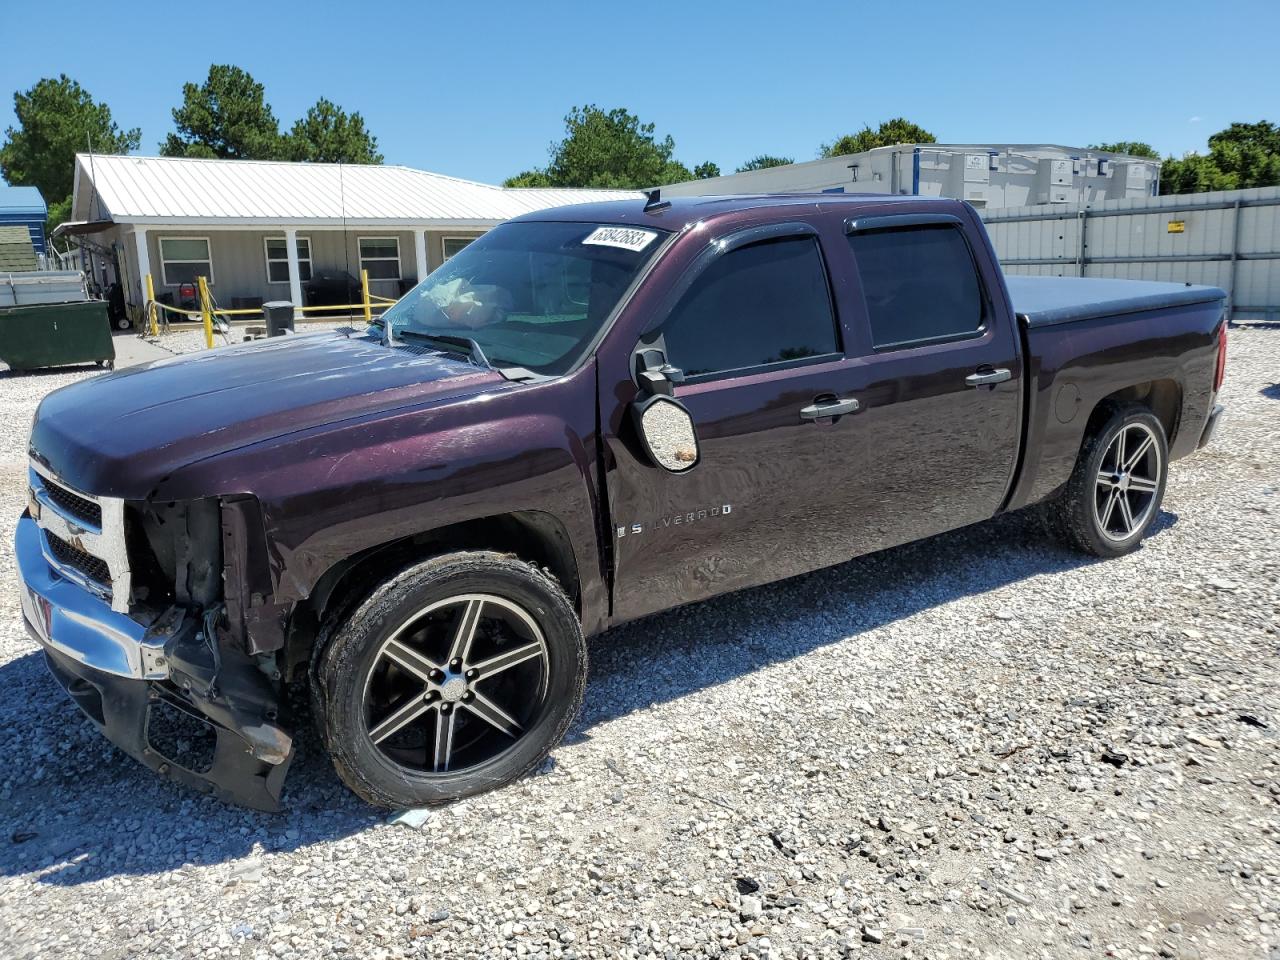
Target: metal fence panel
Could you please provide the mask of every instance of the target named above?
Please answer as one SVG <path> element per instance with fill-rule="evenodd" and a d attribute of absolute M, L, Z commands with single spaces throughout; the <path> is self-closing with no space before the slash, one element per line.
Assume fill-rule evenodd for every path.
<path fill-rule="evenodd" d="M 1110 277 L 1208 284 L 1224 288 L 1230 296 L 1234 320 L 1280 320 L 1280 187 L 1106 201 L 1084 206 L 1048 205 L 980 210 L 1005 269 L 1009 274 Z"/>

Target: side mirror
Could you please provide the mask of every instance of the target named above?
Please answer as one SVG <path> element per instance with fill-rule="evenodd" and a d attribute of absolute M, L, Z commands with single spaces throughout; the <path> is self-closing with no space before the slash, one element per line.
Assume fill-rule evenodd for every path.
<path fill-rule="evenodd" d="M 655 394 L 632 404 L 632 415 L 639 435 L 651 460 L 659 467 L 673 473 L 681 473 L 692 469 L 701 459 L 694 420 L 688 410 L 676 400 L 663 394 Z"/>
<path fill-rule="evenodd" d="M 683 371 L 667 362 L 665 355 L 661 349 L 650 349 L 639 352 L 636 357 L 637 371 L 637 379 L 642 390 L 649 395 L 660 395 L 671 397 L 674 392 L 674 385 L 683 381 L 685 377 Z"/>

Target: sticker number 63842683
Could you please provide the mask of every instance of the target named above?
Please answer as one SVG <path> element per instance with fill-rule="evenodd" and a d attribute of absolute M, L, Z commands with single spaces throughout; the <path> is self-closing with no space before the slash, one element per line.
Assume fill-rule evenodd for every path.
<path fill-rule="evenodd" d="M 609 246 L 634 251 L 644 250 L 657 236 L 656 232 L 635 228 L 602 226 L 597 228 L 581 242 L 585 245 Z"/>

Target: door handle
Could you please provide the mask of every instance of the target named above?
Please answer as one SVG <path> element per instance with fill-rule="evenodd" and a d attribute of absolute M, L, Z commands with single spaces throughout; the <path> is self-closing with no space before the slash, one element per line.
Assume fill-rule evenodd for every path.
<path fill-rule="evenodd" d="M 982 369 L 966 377 L 965 381 L 968 386 L 975 387 L 991 385 L 1010 380 L 1012 375 L 1010 370 L 1006 368 L 996 368 L 994 369 Z"/>
<path fill-rule="evenodd" d="M 823 400 L 800 409 L 800 415 L 803 420 L 813 420 L 827 418 L 857 412 L 860 407 L 859 400 L 851 398 L 846 399 L 839 399 Z"/>

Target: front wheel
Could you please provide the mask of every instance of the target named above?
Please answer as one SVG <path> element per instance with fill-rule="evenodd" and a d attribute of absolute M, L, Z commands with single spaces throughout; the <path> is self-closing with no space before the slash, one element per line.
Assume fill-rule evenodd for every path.
<path fill-rule="evenodd" d="M 535 767 L 563 737 L 581 705 L 586 675 L 586 645 L 574 609 L 558 584 L 536 567 L 497 553 L 471 552 L 435 557 L 408 569 L 375 591 L 324 641 L 312 671 L 313 710 L 324 743 L 342 780 L 361 797 L 376 805 L 402 807 L 447 802 L 507 784 Z"/>
<path fill-rule="evenodd" d="M 1072 476 L 1058 498 L 1047 506 L 1051 526 L 1070 545 L 1099 557 L 1115 557 L 1135 550 L 1158 515 L 1166 483 L 1168 466 L 1167 440 L 1160 420 L 1146 407 L 1130 404 L 1116 407 L 1101 426 L 1084 444 Z"/>

